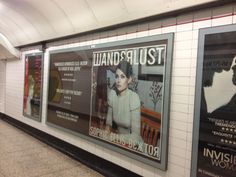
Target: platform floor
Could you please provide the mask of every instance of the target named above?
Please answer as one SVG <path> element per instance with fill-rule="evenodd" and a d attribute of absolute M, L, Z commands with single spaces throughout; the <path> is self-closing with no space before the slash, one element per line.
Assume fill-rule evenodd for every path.
<path fill-rule="evenodd" d="M 77 161 L 73 159 L 53 148 L 22 131 L 4 121 L 0 119 L 0 177 L 102 177 L 103 175 L 91 169 Z"/>

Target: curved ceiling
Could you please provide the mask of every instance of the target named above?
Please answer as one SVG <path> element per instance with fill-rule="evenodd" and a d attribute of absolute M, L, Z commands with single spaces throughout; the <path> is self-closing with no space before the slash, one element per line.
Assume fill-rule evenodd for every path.
<path fill-rule="evenodd" d="M 119 24 L 142 18 L 160 14 L 206 3 L 212 2 L 217 0 L 0 0 L 0 33 L 7 37 L 8 39 L 14 47 L 21 46 L 38 42 L 48 40 L 80 33 L 113 25 Z"/>
<path fill-rule="evenodd" d="M 20 57 L 20 53 L 19 50 L 18 50 L 12 46 L 12 45 L 9 41 L 4 35 L 0 34 L 0 59 L 16 59 Z"/>

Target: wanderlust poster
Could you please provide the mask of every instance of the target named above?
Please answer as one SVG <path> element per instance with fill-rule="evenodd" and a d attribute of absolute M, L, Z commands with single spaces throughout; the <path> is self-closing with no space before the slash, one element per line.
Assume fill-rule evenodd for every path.
<path fill-rule="evenodd" d="M 36 54 L 25 55 L 25 66 L 24 85 L 24 92 L 23 111 L 23 115 L 24 115 L 33 119 L 40 120 L 41 118 L 41 95 L 42 71 L 42 56 L 41 52 Z"/>
<path fill-rule="evenodd" d="M 172 53 L 172 46 L 173 34 L 142 38 L 81 47 L 68 49 L 51 51 L 49 63 L 49 81 L 47 111 L 47 123 L 54 126 L 78 135 L 104 147 L 127 156 L 164 170 L 166 169 L 167 141 L 169 106 L 170 77 Z"/>
<path fill-rule="evenodd" d="M 93 52 L 92 75 L 92 113 L 90 121 L 89 135 L 108 143 L 155 160 L 159 161 L 161 152 L 161 130 L 162 118 L 163 96 L 164 85 L 163 81 L 166 58 L 166 45 L 164 42 L 163 44 L 153 45 L 144 44 L 133 47 L 127 46 L 110 48 L 109 50 L 102 49 L 98 51 Z"/>
<path fill-rule="evenodd" d="M 202 80 L 201 96 L 200 115 L 199 140 L 197 163 L 197 177 L 235 177 L 236 171 L 236 41 L 236 32 L 232 32 L 216 33 L 206 34 L 204 42 Z"/>

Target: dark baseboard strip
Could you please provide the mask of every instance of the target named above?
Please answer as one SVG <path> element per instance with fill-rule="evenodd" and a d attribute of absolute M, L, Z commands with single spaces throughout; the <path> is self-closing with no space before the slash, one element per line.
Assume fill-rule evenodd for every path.
<path fill-rule="evenodd" d="M 0 119 L 1 119 L 18 128 L 34 137 L 47 144 L 51 146 L 69 156 L 72 158 L 77 160 L 89 167 L 97 171 L 103 175 L 105 176 L 112 177 L 122 177 L 126 176 L 133 177 L 140 177 L 139 175 L 117 165 L 97 156 L 64 141 L 58 138 L 48 134 L 40 130 L 30 126 L 13 118 L 1 113 L 0 114 Z"/>

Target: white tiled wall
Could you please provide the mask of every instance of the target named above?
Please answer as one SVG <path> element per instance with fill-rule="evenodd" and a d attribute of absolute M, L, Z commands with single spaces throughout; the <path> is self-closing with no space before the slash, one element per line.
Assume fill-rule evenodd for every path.
<path fill-rule="evenodd" d="M 6 80 L 5 76 L 6 70 L 6 65 L 5 61 L 0 61 L 0 112 L 4 113 L 5 111 L 5 86 Z"/>
<path fill-rule="evenodd" d="M 5 113 L 17 119 L 40 129 L 53 135 L 61 138 L 79 147 L 106 159 L 143 176 L 154 177 L 190 177 L 192 139 L 193 114 L 194 110 L 194 100 L 196 73 L 198 34 L 198 29 L 203 28 L 228 24 L 236 23 L 236 17 L 235 13 L 236 5 L 233 4 L 216 8 L 199 11 L 181 15 L 179 17 L 154 21 L 148 23 L 135 25 L 102 33 L 90 35 L 79 39 L 80 43 L 68 44 L 61 46 L 53 47 L 46 51 L 45 55 L 44 72 L 43 103 L 43 115 L 42 122 L 36 122 L 22 116 L 24 60 L 6 62 L 6 74 Z M 46 114 L 46 110 L 48 75 L 48 51 L 51 50 L 79 46 L 95 44 L 112 41 L 135 38 L 160 34 L 169 33 L 174 31 L 175 35 L 173 57 L 172 79 L 171 92 L 170 119 L 168 161 L 168 171 L 162 171 L 117 153 L 94 144 L 76 136 L 66 133 L 54 128 L 49 127 L 45 124 Z M 0 89 L 0 111 L 1 109 L 1 91 Z M 2 83 L 0 79 L 0 86 Z M 25 52 L 21 55 L 24 56 Z"/>
<path fill-rule="evenodd" d="M 23 98 L 23 90 L 24 82 L 23 84 L 24 79 L 24 75 L 23 77 L 24 72 L 23 63 L 24 65 L 23 60 L 17 60 L 13 61 L 8 61 L 6 64 L 6 81 L 5 100 L 5 113 L 10 116 L 16 118 L 20 118 L 23 112 L 22 108 Z"/>

